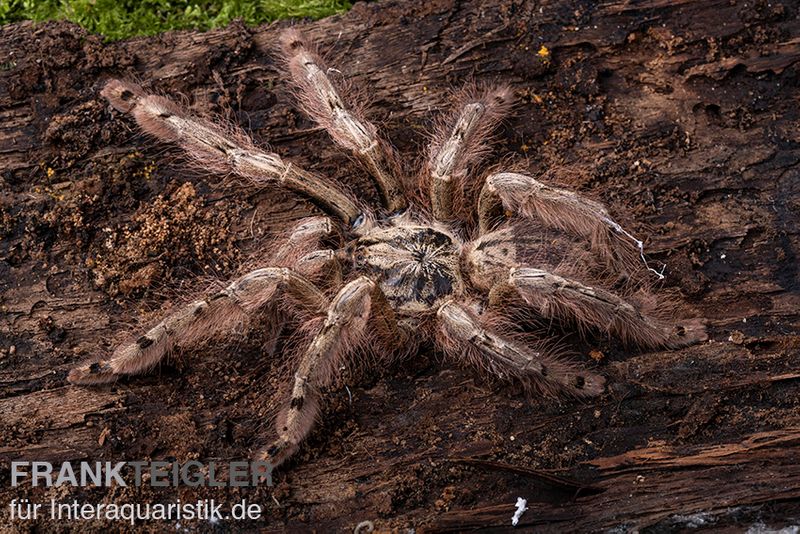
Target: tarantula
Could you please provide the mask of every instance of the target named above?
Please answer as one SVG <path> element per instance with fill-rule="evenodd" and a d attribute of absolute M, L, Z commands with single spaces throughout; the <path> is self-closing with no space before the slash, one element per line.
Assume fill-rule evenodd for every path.
<path fill-rule="evenodd" d="M 676 347 L 704 340 L 703 326 L 696 322 L 675 330 L 645 310 L 646 302 L 614 292 L 599 273 L 617 273 L 617 287 L 624 287 L 642 256 L 641 244 L 614 221 L 602 204 L 518 172 L 492 173 L 479 183 L 478 171 L 494 128 L 512 105 L 512 91 L 505 86 L 464 91 L 452 112 L 440 124 L 415 179 L 407 179 L 392 146 L 379 135 L 376 127 L 346 103 L 343 89 L 334 84 L 316 51 L 297 30 L 283 32 L 280 50 L 302 110 L 315 121 L 373 177 L 383 205 L 375 209 L 357 201 L 344 185 L 319 176 L 256 146 L 242 130 L 195 116 L 166 97 L 147 94 L 137 84 L 111 79 L 101 93 L 117 111 L 131 114 L 141 129 L 160 140 L 174 142 L 199 167 L 244 179 L 255 184 L 275 183 L 311 198 L 334 218 L 316 217 L 303 220 L 276 250 L 270 263 L 231 282 L 222 290 L 179 309 L 133 341 L 118 347 L 111 357 L 74 368 L 68 378 L 74 384 L 99 384 L 152 369 L 174 345 L 186 345 L 214 331 L 224 331 L 268 308 L 276 316 L 298 315 L 304 341 L 299 346 L 293 382 L 276 420 L 277 438 L 257 456 L 278 466 L 292 455 L 309 433 L 320 410 L 320 389 L 332 383 L 344 361 L 356 351 L 370 350 L 380 355 L 416 351 L 420 343 L 433 341 L 442 353 L 505 379 L 515 379 L 539 393 L 589 397 L 604 392 L 604 377 L 556 357 L 545 342 L 535 345 L 515 331 L 513 323 L 520 309 L 547 321 L 557 320 L 582 330 L 599 331 L 639 348 Z M 337 248 L 323 247 L 323 242 L 335 239 L 339 235 Z"/>

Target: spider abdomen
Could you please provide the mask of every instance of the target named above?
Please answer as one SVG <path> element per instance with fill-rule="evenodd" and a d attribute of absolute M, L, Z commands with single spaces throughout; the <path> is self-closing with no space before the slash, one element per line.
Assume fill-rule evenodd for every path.
<path fill-rule="evenodd" d="M 378 277 L 381 288 L 394 309 L 402 315 L 411 315 L 436 309 L 439 302 L 451 295 L 460 293 L 463 289 L 463 282 L 458 268 L 461 245 L 454 236 L 428 226 L 404 226 L 376 229 L 358 240 L 356 251 L 357 262 L 364 268 Z"/>

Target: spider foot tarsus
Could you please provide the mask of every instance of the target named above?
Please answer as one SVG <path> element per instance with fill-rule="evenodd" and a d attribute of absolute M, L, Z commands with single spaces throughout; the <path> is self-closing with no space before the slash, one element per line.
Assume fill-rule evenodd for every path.
<path fill-rule="evenodd" d="M 667 323 L 644 312 L 640 307 L 610 291 L 600 287 L 588 285 L 571 278 L 536 268 L 522 267 L 509 269 L 507 279 L 499 282 L 490 293 L 490 302 L 496 306 L 506 304 L 506 295 L 511 294 L 518 297 L 542 318 L 562 320 L 576 325 L 582 333 L 591 330 L 605 333 L 621 341 L 626 345 L 644 348 L 678 348 L 703 341 L 708 338 L 701 320 L 691 320 L 683 326 L 672 327 Z"/>
<path fill-rule="evenodd" d="M 118 376 L 107 360 L 100 360 L 92 363 L 86 363 L 70 370 L 68 377 L 68 382 L 79 385 L 94 385 L 107 383 L 116 380 Z"/>
<path fill-rule="evenodd" d="M 227 296 L 223 291 L 207 300 L 198 300 L 181 309 L 163 320 L 133 342 L 120 346 L 109 359 L 85 364 L 75 368 L 69 373 L 68 379 L 71 383 L 84 385 L 105 383 L 113 381 L 121 375 L 136 374 L 150 369 L 160 362 L 171 346 L 177 339 L 190 337 L 190 333 L 198 333 L 190 327 L 211 310 L 218 312 L 218 306 L 213 305 L 216 301 Z"/>

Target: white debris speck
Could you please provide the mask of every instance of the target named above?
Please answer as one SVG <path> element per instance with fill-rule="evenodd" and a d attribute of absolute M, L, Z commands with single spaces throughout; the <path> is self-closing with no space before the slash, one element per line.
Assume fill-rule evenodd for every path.
<path fill-rule="evenodd" d="M 800 526 L 796 525 L 790 525 L 783 527 L 779 527 L 773 528 L 768 526 L 764 523 L 759 521 L 751 526 L 746 532 L 745 534 L 798 534 L 800 531 Z"/>
<path fill-rule="evenodd" d="M 513 516 L 511 521 L 513 526 L 517 526 L 520 518 L 527 509 L 527 500 L 518 496 L 516 504 L 516 510 Z"/>
<path fill-rule="evenodd" d="M 698 512 L 698 513 L 687 515 L 678 514 L 670 517 L 671 525 L 675 527 L 683 527 L 683 529 L 695 529 L 709 526 L 714 524 L 717 522 L 717 518 L 712 513 L 706 512 Z"/>
<path fill-rule="evenodd" d="M 724 253 L 720 255 L 721 260 L 722 259 L 725 259 L 726 257 L 726 253 L 725 255 Z"/>

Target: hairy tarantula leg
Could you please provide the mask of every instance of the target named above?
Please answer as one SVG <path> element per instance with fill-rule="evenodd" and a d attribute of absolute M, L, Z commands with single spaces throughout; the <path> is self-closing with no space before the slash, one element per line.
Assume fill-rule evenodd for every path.
<path fill-rule="evenodd" d="M 333 228 L 332 221 L 327 217 L 316 216 L 304 218 L 297 223 L 287 237 L 279 241 L 279 245 L 270 259 L 274 265 L 289 268 L 310 280 L 312 283 L 327 287 L 341 287 L 341 265 L 333 250 L 321 249 L 323 238 L 331 234 Z M 281 302 L 271 302 L 264 310 L 268 321 L 260 327 L 271 334 L 267 338 L 268 343 L 261 347 L 263 354 L 273 355 L 281 334 L 289 319 L 285 314 L 279 313 Z"/>
<path fill-rule="evenodd" d="M 292 230 L 288 238 L 284 241 L 272 256 L 277 259 L 291 257 L 295 256 L 295 250 L 319 249 L 320 241 L 331 233 L 332 229 L 331 220 L 327 217 L 308 217 L 300 221 Z"/>
<path fill-rule="evenodd" d="M 324 217 L 310 217 L 302 220 L 292 231 L 272 255 L 275 264 L 291 268 L 306 277 L 314 281 L 323 281 L 337 287 L 341 287 L 341 265 L 335 251 L 328 249 L 321 249 L 323 238 L 331 234 L 333 229 L 330 218 Z"/>
<path fill-rule="evenodd" d="M 132 114 L 141 129 L 159 139 L 178 144 L 197 165 L 218 172 L 229 172 L 258 184 L 275 183 L 309 196 L 350 225 L 359 226 L 364 217 L 363 211 L 348 193 L 334 183 L 283 160 L 276 154 L 260 150 L 243 131 L 229 127 L 225 129 L 192 115 L 173 101 L 161 96 L 147 94 L 136 84 L 111 79 L 105 86 L 101 93 L 118 111 Z"/>
<path fill-rule="evenodd" d="M 205 299 L 197 300 L 168 316 L 135 341 L 118 347 L 109 359 L 85 364 L 75 368 L 69 373 L 68 380 L 75 384 L 99 384 L 115 380 L 118 376 L 136 374 L 147 371 L 161 361 L 173 346 L 182 342 L 187 343 L 232 326 L 268 303 L 274 300 L 278 291 L 283 290 L 300 306 L 317 314 L 327 308 L 328 300 L 313 284 L 302 276 L 286 268 L 263 268 L 251 272 L 234 281 L 223 290 Z"/>
<path fill-rule="evenodd" d="M 491 298 L 509 287 L 544 317 L 562 319 L 576 323 L 581 329 L 594 328 L 618 338 L 626 344 L 649 348 L 665 347 L 676 348 L 693 344 L 707 339 L 704 327 L 695 320 L 690 326 L 680 328 L 674 334 L 667 325 L 641 313 L 635 306 L 607 290 L 590 286 L 535 268 L 510 268 L 507 282 L 497 285 Z"/>
<path fill-rule="evenodd" d="M 637 253 L 650 271 L 663 278 L 662 274 L 647 266 L 642 242 L 631 235 L 612 219 L 604 205 L 569 190 L 553 187 L 522 174 L 505 172 L 491 175 L 487 178 L 480 195 L 478 208 L 480 230 L 482 234 L 489 231 L 497 214 L 505 210 L 540 220 L 547 226 L 572 233 L 590 240 L 592 249 L 612 265 L 623 268 L 632 264 Z M 631 247 L 637 250 L 632 254 Z"/>
<path fill-rule="evenodd" d="M 343 100 L 327 75 L 328 70 L 313 49 L 304 39 L 300 32 L 294 29 L 285 30 L 281 37 L 282 47 L 293 82 L 297 88 L 299 104 L 307 115 L 328 131 L 334 141 L 344 148 L 352 152 L 355 157 L 374 178 L 386 208 L 391 212 L 402 210 L 408 205 L 399 180 L 400 170 L 394 150 L 389 143 L 379 137 L 376 127 L 347 108 Z"/>
<path fill-rule="evenodd" d="M 342 270 L 341 263 L 334 250 L 326 249 L 311 252 L 301 257 L 297 262 L 295 268 L 298 272 L 309 278 L 315 279 L 319 278 L 336 287 L 341 287 L 342 277 Z"/>
<path fill-rule="evenodd" d="M 437 313 L 439 327 L 438 342 L 445 352 L 455 358 L 459 358 L 488 371 L 504 379 L 514 378 L 545 393 L 565 392 L 578 397 L 599 396 L 604 390 L 605 379 L 601 376 L 585 370 L 576 369 L 566 363 L 509 340 L 493 332 L 483 324 L 479 316 L 463 305 L 450 301 L 442 306 Z"/>
<path fill-rule="evenodd" d="M 426 165 L 433 216 L 438 220 L 449 220 L 455 217 L 454 208 L 456 190 L 462 190 L 466 185 L 465 180 L 470 167 L 475 165 L 484 151 L 487 138 L 507 110 L 511 100 L 511 91 L 504 86 L 489 89 L 473 98 L 468 98 L 465 104 L 456 109 L 446 121 L 443 128 L 432 141 L 428 149 L 428 159 Z"/>
<path fill-rule="evenodd" d="M 343 357 L 363 343 L 367 321 L 373 308 L 373 295 L 379 290 L 374 282 L 364 276 L 345 285 L 330 304 L 325 322 L 306 350 L 297 369 L 289 403 L 279 414 L 276 425 L 278 438 L 272 445 L 258 454 L 259 458 L 270 462 L 275 468 L 291 456 L 311 430 L 319 411 L 319 388 L 330 384 Z"/>

